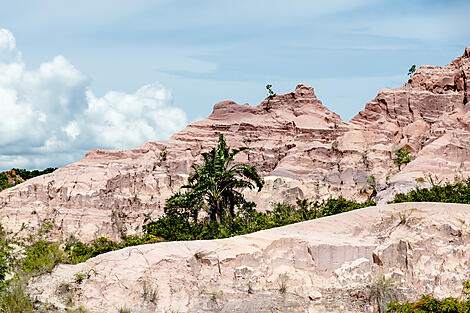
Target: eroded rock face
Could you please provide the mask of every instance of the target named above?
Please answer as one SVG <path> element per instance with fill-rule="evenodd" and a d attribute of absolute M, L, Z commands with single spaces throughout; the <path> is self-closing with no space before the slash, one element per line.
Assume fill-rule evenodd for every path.
<path fill-rule="evenodd" d="M 37 279 L 29 286 L 33 295 L 63 309 L 67 300 L 61 291 L 67 285 L 77 306 L 82 304 L 94 312 L 115 312 L 119 308 L 128 308 L 134 312 L 273 312 L 378 312 L 378 306 L 395 299 L 414 299 L 423 294 L 431 294 L 437 297 L 460 296 L 462 281 L 470 276 L 470 205 L 434 203 L 406 203 L 371 207 L 342 214 L 222 240 L 161 243 L 128 248 L 101 255 L 77 265 L 61 265 L 51 274 Z M 371 291 L 378 288 L 383 296 L 378 297 Z M 82 277 L 83 281 L 77 283 L 77 277 Z"/>
<path fill-rule="evenodd" d="M 199 154 L 215 146 L 218 132 L 224 133 L 231 147 L 249 146 L 251 151 L 240 155 L 238 161 L 253 164 L 265 178 L 266 184 L 261 193 L 247 193 L 248 198 L 256 202 L 260 210 L 269 209 L 272 202 L 295 201 L 296 197 L 315 199 L 339 196 L 365 201 L 372 192 L 367 178 L 373 174 L 378 183 L 378 201 L 388 201 L 397 192 L 406 191 L 418 184 L 426 184 L 428 174 L 449 180 L 470 176 L 470 112 L 468 102 L 470 98 L 470 56 L 468 47 L 464 55 L 444 67 L 421 66 L 405 85 L 399 88 L 382 90 L 360 113 L 349 122 L 342 121 L 338 115 L 327 109 L 315 95 L 313 88 L 299 84 L 290 94 L 274 96 L 268 110 L 264 102 L 255 107 L 226 100 L 216 104 L 209 118 L 189 125 L 166 141 L 147 143 L 136 149 L 121 151 L 92 150 L 80 161 L 60 169 L 51 174 L 38 177 L 0 193 L 0 221 L 8 230 L 22 234 L 37 230 L 41 222 L 47 219 L 55 224 L 54 232 L 57 237 L 66 238 L 72 235 L 86 242 L 102 235 L 116 240 L 123 234 L 139 234 L 146 216 L 156 217 L 162 214 L 165 199 L 178 190 L 190 172 L 191 163 L 202 161 Z M 399 172 L 392 160 L 393 150 L 406 146 L 412 153 L 413 161 Z M 166 158 L 161 157 L 166 150 Z"/>

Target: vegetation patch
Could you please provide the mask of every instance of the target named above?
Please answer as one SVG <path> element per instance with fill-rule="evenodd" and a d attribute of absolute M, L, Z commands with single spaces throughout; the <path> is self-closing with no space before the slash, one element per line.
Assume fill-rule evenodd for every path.
<path fill-rule="evenodd" d="M 165 215 L 157 220 L 150 222 L 144 226 L 144 234 L 140 236 L 125 236 L 121 238 L 121 242 L 117 243 L 105 238 L 99 238 L 87 244 L 72 239 L 64 246 L 71 263 L 79 263 L 97 255 L 131 246 L 164 241 L 197 240 L 205 240 L 225 238 L 254 232 L 345 212 L 369 206 L 375 205 L 375 202 L 358 203 L 342 198 L 311 202 L 307 199 L 298 199 L 296 206 L 284 203 L 275 203 L 273 209 L 266 212 L 259 212 L 255 210 L 256 204 L 245 200 L 242 191 L 247 188 L 261 190 L 264 182 L 253 167 L 243 164 L 232 164 L 235 156 L 239 153 L 249 150 L 245 147 L 233 150 L 228 147 L 223 136 L 219 135 L 218 145 L 208 152 L 203 154 L 204 161 L 202 165 L 193 165 L 194 172 L 190 175 L 186 184 L 166 201 Z"/>
<path fill-rule="evenodd" d="M 459 298 L 450 297 L 442 299 L 435 298 L 430 295 L 424 295 L 416 301 L 412 302 L 406 302 L 402 303 L 395 301 L 388 304 L 386 313 L 435 313 L 439 312 L 448 313 L 466 313 L 470 312 L 470 301 L 468 297 L 470 290 L 470 282 L 466 280 L 463 284 L 463 289 L 462 294 Z"/>
<path fill-rule="evenodd" d="M 417 202 L 433 202 L 456 203 L 470 204 L 470 177 L 468 179 L 462 182 L 439 184 L 434 183 L 431 178 L 432 188 L 421 188 L 417 187 L 413 190 L 406 194 L 400 193 L 395 196 L 394 200 L 388 203 Z"/>
<path fill-rule="evenodd" d="M 8 171 L 2 172 L 0 174 L 0 191 L 12 187 L 29 179 L 42 175 L 51 173 L 58 168 L 48 168 L 44 170 L 33 170 L 31 171 L 24 169 L 15 168 Z"/>

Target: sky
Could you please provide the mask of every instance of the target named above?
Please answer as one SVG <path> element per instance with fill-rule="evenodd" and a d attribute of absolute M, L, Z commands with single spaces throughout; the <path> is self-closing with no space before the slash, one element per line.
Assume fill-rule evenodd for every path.
<path fill-rule="evenodd" d="M 410 65 L 444 65 L 462 54 L 466 46 L 470 45 L 470 1 L 466 0 L 381 0 L 292 0 L 288 1 L 242 0 L 138 0 L 128 1 L 0 0 L 0 169 L 60 167 L 79 160 L 91 149 L 129 149 L 153 140 L 164 140 L 190 123 L 208 117 L 215 102 L 228 99 L 257 106 L 266 96 L 265 84 L 271 84 L 277 94 L 291 92 L 299 82 L 312 86 L 322 103 L 348 121 L 384 88 L 395 88 L 405 84 Z"/>

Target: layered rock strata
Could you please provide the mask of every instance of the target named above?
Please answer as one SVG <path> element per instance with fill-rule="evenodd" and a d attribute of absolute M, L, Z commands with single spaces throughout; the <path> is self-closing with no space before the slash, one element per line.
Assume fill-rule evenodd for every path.
<path fill-rule="evenodd" d="M 379 192 L 378 200 L 383 202 L 391 198 L 396 192 L 409 190 L 418 184 L 426 184 L 428 175 L 450 180 L 470 177 L 470 127 L 469 122 L 470 46 L 463 55 L 445 66 L 421 66 L 405 85 L 399 88 L 382 90 L 362 111 L 349 122 L 342 121 L 340 117 L 323 106 L 311 87 L 300 85 L 291 93 L 275 96 L 266 107 L 266 100 L 256 107 L 225 100 L 216 104 L 211 115 L 206 119 L 189 125 L 166 141 L 149 142 L 138 148 L 124 151 L 92 150 L 80 161 L 60 169 L 51 174 L 38 177 L 0 193 L 0 223 L 7 229 L 20 235 L 36 231 L 45 220 L 53 221 L 55 236 L 63 238 L 73 236 L 86 241 L 102 236 L 118 240 L 121 235 L 140 233 L 142 225 L 148 216 L 155 218 L 162 213 L 165 199 L 178 190 L 190 172 L 191 164 L 201 161 L 200 154 L 216 145 L 217 132 L 224 133 L 231 147 L 248 146 L 251 152 L 241 154 L 237 161 L 252 164 L 265 178 L 266 184 L 261 193 L 247 193 L 247 197 L 256 202 L 260 210 L 269 209 L 272 202 L 294 202 L 296 198 L 322 199 L 333 196 L 342 196 L 362 201 L 370 198 L 373 188 Z M 393 161 L 393 150 L 406 146 L 412 153 L 413 161 L 399 171 Z M 377 183 L 371 183 L 370 176 L 375 177 Z"/>
<path fill-rule="evenodd" d="M 415 299 L 422 294 L 431 294 L 437 297 L 460 296 L 462 281 L 470 277 L 470 205 L 434 203 L 404 203 L 366 208 L 328 217 L 223 240 L 161 243 L 132 247 L 104 254 L 77 265 L 60 265 L 53 273 L 34 280 L 30 286 L 32 295 L 61 309 L 66 309 L 68 303 L 82 304 L 93 312 L 115 312 L 122 307 L 134 312 L 340 312 L 376 312 L 389 301 L 396 299 Z"/>

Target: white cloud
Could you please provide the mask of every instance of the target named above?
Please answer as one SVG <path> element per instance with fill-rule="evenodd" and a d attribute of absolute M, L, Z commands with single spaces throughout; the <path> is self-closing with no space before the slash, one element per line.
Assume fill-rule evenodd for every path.
<path fill-rule="evenodd" d="M 21 54 L 17 51 L 16 46 L 16 41 L 12 33 L 5 29 L 0 29 L 0 63 L 8 62 L 17 61 L 21 59 Z"/>
<path fill-rule="evenodd" d="M 108 92 L 102 97 L 96 97 L 89 88 L 90 80 L 61 55 L 48 62 L 42 63 L 37 70 L 30 71 L 22 61 L 20 52 L 16 48 L 15 38 L 8 30 L 0 29 L 0 112 L 2 113 L 0 127 L 0 169 L 15 167 L 44 167 L 62 165 L 82 158 L 84 153 L 92 148 L 126 149 L 138 146 L 150 140 L 164 139 L 185 126 L 187 121 L 186 113 L 178 108 L 170 106 L 172 99 L 171 93 L 159 84 L 146 85 L 133 94 L 112 91 Z"/>

